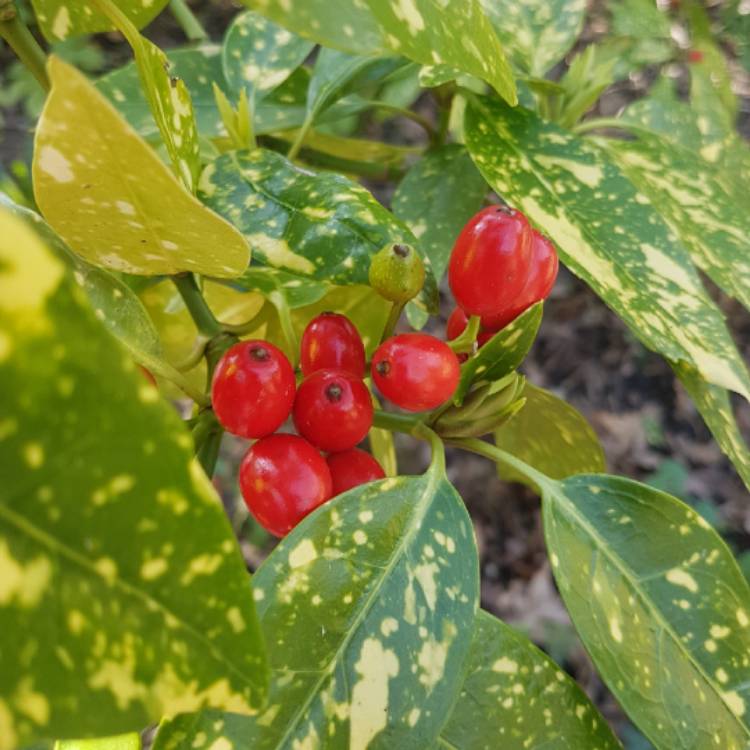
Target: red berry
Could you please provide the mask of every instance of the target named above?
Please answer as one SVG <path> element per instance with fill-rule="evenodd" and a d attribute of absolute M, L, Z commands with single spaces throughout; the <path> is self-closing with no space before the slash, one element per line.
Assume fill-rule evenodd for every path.
<path fill-rule="evenodd" d="M 268 342 L 259 340 L 247 340 L 234 345 L 223 355 L 214 372 L 211 392 L 213 409 L 219 421 L 228 432 L 247 438 L 261 438 L 274 432 L 288 418 L 294 400 L 295 388 L 294 372 L 286 356 L 277 348 Z"/>
<path fill-rule="evenodd" d="M 158 388 L 157 382 L 153 374 L 146 368 L 138 364 L 138 366 L 144 378 L 153 386 Z"/>
<path fill-rule="evenodd" d="M 529 275 L 525 285 L 514 302 L 513 306 L 506 310 L 502 314 L 493 316 L 483 316 L 482 321 L 482 327 L 489 331 L 497 331 L 502 329 L 535 303 L 547 298 L 555 282 L 559 267 L 558 257 L 554 245 L 543 235 L 532 229 L 532 258 Z"/>
<path fill-rule="evenodd" d="M 330 454 L 326 460 L 332 477 L 333 497 L 362 484 L 384 478 L 385 474 L 381 466 L 375 458 L 365 451 L 355 448 L 346 451 Z"/>
<path fill-rule="evenodd" d="M 301 340 L 301 367 L 304 377 L 319 369 L 338 369 L 345 370 L 360 378 L 365 374 L 365 352 L 362 340 L 356 328 L 349 319 L 342 315 L 330 312 L 325 312 L 313 319 L 306 327 Z"/>
<path fill-rule="evenodd" d="M 300 435 L 322 450 L 336 452 L 351 449 L 367 435 L 373 420 L 373 406 L 371 394 L 362 380 L 342 370 L 318 370 L 306 378 L 299 387 L 294 403 L 293 414 L 294 423 Z"/>
<path fill-rule="evenodd" d="M 500 315 L 511 305 L 524 285 L 528 275 L 531 258 L 532 234 L 528 221 L 521 212 L 502 206 L 491 206 L 477 213 L 463 228 L 456 241 L 451 254 L 448 271 L 449 284 L 458 305 L 469 315 Z"/>
<path fill-rule="evenodd" d="M 460 307 L 456 307 L 448 318 L 446 326 L 446 339 L 450 341 L 459 337 L 466 328 L 468 324 L 468 318 L 465 312 Z"/>
<path fill-rule="evenodd" d="M 688 61 L 691 63 L 698 63 L 702 62 L 703 58 L 703 52 L 699 50 L 690 50 L 688 54 Z"/>
<path fill-rule="evenodd" d="M 418 333 L 408 333 L 392 337 L 381 344 L 373 356 L 371 369 L 373 380 L 383 396 L 404 409 L 416 412 L 435 408 L 451 397 L 455 390 L 460 376 L 459 362 L 455 353 L 442 341 L 430 335 Z"/>
<path fill-rule="evenodd" d="M 262 526 L 271 533 L 280 537 L 286 534 L 307 515 L 331 497 L 332 489 L 331 475 L 325 460 L 313 446 L 301 437 L 287 434 L 275 434 L 257 441 L 249 450 L 242 461 L 239 472 L 239 482 L 242 495 L 249 510 Z"/>

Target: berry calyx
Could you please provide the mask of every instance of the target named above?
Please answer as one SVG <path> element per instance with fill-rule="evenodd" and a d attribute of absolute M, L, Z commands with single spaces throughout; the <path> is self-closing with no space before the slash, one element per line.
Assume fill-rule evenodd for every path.
<path fill-rule="evenodd" d="M 295 392 L 295 376 L 291 365 L 282 351 L 268 342 L 260 340 L 247 340 L 234 345 L 223 355 L 214 372 L 211 389 L 212 405 L 218 420 L 227 431 L 245 438 L 261 438 L 274 432 L 288 417 L 293 404 Z"/>
<path fill-rule="evenodd" d="M 320 369 L 340 369 L 351 373 L 357 377 L 362 378 L 365 372 L 365 349 L 361 338 L 356 328 L 346 316 L 332 312 L 325 312 L 312 319 L 302 334 L 300 364 L 304 377 Z"/>
<path fill-rule="evenodd" d="M 465 312 L 461 308 L 457 307 L 453 311 L 449 317 L 446 326 L 446 340 L 451 341 L 457 338 L 464 332 L 468 325 L 468 318 Z M 476 339 L 479 347 L 483 346 L 494 334 L 494 331 L 486 330 L 482 327 L 479 332 Z M 461 354 L 458 361 L 462 361 Z"/>
<path fill-rule="evenodd" d="M 449 262 L 448 273 L 449 284 L 457 303 L 467 315 L 498 316 L 504 313 L 513 303 L 525 284 L 531 261 L 532 231 L 526 217 L 516 210 L 503 206 L 491 206 L 477 213 L 463 228 L 454 245 Z"/>
<path fill-rule="evenodd" d="M 325 460 L 313 446 L 301 437 L 285 434 L 276 434 L 261 439 L 250 448 L 242 461 L 239 472 L 240 489 L 248 509 L 261 525 L 272 534 L 279 537 L 284 536 L 307 515 L 331 497 L 332 483 L 330 471 Z"/>
<path fill-rule="evenodd" d="M 384 298 L 395 303 L 405 303 L 415 297 L 422 289 L 425 277 L 425 271 L 423 261 L 414 249 L 409 245 L 401 243 L 392 243 L 387 245 L 376 254 L 371 260 L 369 271 L 369 284 Z"/>
<path fill-rule="evenodd" d="M 433 409 L 445 402 L 453 395 L 460 377 L 460 368 L 457 356 L 444 342 L 430 335 L 418 333 L 407 333 L 392 337 L 381 344 L 373 356 L 371 370 L 374 383 L 385 398 L 404 409 L 415 412 Z"/>
<path fill-rule="evenodd" d="M 528 277 L 524 286 L 511 306 L 498 315 L 482 316 L 482 329 L 497 332 L 508 325 L 532 305 L 548 297 L 554 285 L 559 269 L 559 261 L 555 247 L 548 238 L 532 229 L 532 257 Z"/>
<path fill-rule="evenodd" d="M 299 387 L 293 409 L 294 423 L 299 434 L 322 450 L 336 452 L 351 449 L 367 435 L 373 420 L 373 407 L 371 394 L 362 380 L 342 370 L 318 370 L 307 377 Z"/>
<path fill-rule="evenodd" d="M 353 448 L 346 451 L 330 454 L 326 460 L 331 474 L 333 497 L 362 484 L 384 478 L 386 474 L 376 459 L 367 452 L 357 448 Z"/>

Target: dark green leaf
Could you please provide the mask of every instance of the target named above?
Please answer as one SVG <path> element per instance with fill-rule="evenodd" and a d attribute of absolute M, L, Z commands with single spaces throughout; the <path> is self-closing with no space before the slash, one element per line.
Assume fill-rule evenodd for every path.
<path fill-rule="evenodd" d="M 174 411 L 138 371 L 131 357 L 112 340 L 68 278 L 64 264 L 52 255 L 26 222 L 1 208 L 0 223 L 0 389 L 13 395 L 0 416 L 0 470 L 4 483 L 0 499 L 0 626 L 4 645 L 0 655 L 0 745 L 11 748 L 49 736 L 70 737 L 134 730 L 165 714 L 208 706 L 248 713 L 262 701 L 267 677 L 263 648 L 246 569 L 217 496 L 192 455 L 192 442 Z"/>
<path fill-rule="evenodd" d="M 551 478 L 562 479 L 576 474 L 603 472 L 606 468 L 604 452 L 595 432 L 582 415 L 573 407 L 548 391 L 527 383 L 522 394 L 527 402 L 521 410 L 495 433 L 495 444 Z M 503 479 L 510 481 L 527 481 L 524 476 L 504 466 L 500 472 Z"/>
<path fill-rule="evenodd" d="M 392 201 L 393 213 L 407 224 L 430 259 L 435 277 L 440 281 L 445 271 L 454 241 L 465 224 L 481 207 L 488 188 L 463 146 L 452 144 L 429 152 L 411 168 L 399 185 Z"/>
<path fill-rule="evenodd" d="M 257 606 L 272 658 L 273 681 L 268 705 L 256 720 L 208 712 L 198 716 L 185 716 L 161 726 L 154 750 L 188 749 L 199 735 L 206 747 L 217 741 L 227 748 L 262 750 L 285 747 L 423 748 L 433 743 L 460 687 L 455 677 L 461 673 L 471 642 L 465 635 L 472 627 L 478 601 L 478 570 L 471 522 L 461 500 L 437 466 L 423 476 L 391 478 L 353 490 L 322 506 L 291 532 L 260 568 L 253 580 Z"/>
<path fill-rule="evenodd" d="M 223 44 L 222 61 L 224 76 L 232 91 L 237 92 L 244 88 L 250 101 L 256 101 L 285 81 L 293 71 L 302 63 L 312 50 L 313 44 L 280 27 L 253 11 L 247 11 L 237 16 L 226 33 Z"/>
<path fill-rule="evenodd" d="M 480 98 L 468 109 L 466 129 L 467 146 L 483 175 L 497 192 L 524 212 L 556 242 L 562 261 L 575 273 L 586 281 L 624 320 L 645 345 L 672 360 L 690 361 L 708 381 L 750 397 L 748 374 L 726 328 L 721 313 L 705 291 L 689 256 L 654 210 L 647 198 L 638 192 L 601 149 L 537 118 L 533 113 Z"/>
<path fill-rule="evenodd" d="M 296 167 L 277 153 L 259 150 L 225 154 L 208 166 L 201 179 L 201 196 L 206 204 L 235 224 L 243 233 L 260 262 L 291 273 L 337 284 L 367 284 L 370 258 L 388 242 L 417 243 L 410 231 L 376 201 L 365 189 L 343 177 L 328 173 L 314 174 Z M 436 287 L 433 274 L 428 269 L 424 297 L 431 307 L 436 298 Z"/>
<path fill-rule="evenodd" d="M 563 57 L 573 45 L 582 28 L 586 9 L 586 0 L 526 0 L 522 3 L 511 0 L 481 0 L 482 6 L 515 66 L 527 74 L 541 77 Z"/>
<path fill-rule="evenodd" d="M 476 618 L 467 674 L 459 698 L 441 735 L 438 747 L 451 750 L 539 750 L 543 748 L 615 750 L 621 746 L 605 721 L 580 687 L 547 656 L 522 635 L 490 614 L 480 610 Z"/>
<path fill-rule="evenodd" d="M 97 8 L 96 4 L 78 2 L 74 0 L 31 0 L 41 30 L 47 39 L 53 41 L 89 33 L 114 30 L 115 26 L 109 18 Z M 161 12 L 169 0 L 152 0 L 148 2 L 141 0 L 117 0 L 117 6 L 137 28 L 142 28 Z"/>
<path fill-rule="evenodd" d="M 665 750 L 712 747 L 740 750 L 748 746 L 750 731 L 747 720 L 750 695 L 750 588 L 721 538 L 694 510 L 670 496 L 627 479 L 598 475 L 581 475 L 558 482 L 542 479 L 545 533 L 555 578 L 574 623 L 599 672 L 625 710 L 656 747 Z"/>
<path fill-rule="evenodd" d="M 512 104 L 516 102 L 513 76 L 495 32 L 476 0 L 467 0 L 459 5 L 431 0 L 407 0 L 397 3 L 375 0 L 353 3 L 343 0 L 304 0 L 296 3 L 293 10 L 286 0 L 243 0 L 245 4 L 300 35 L 335 49 L 363 56 L 374 55 L 389 51 L 426 65 L 443 63 L 475 76 L 491 84 L 499 94 Z"/>
<path fill-rule="evenodd" d="M 524 360 L 534 341 L 542 319 L 543 303 L 537 303 L 486 342 L 481 348 L 462 365 L 460 382 L 454 395 L 454 402 L 460 404 L 471 386 L 477 383 L 498 381 L 517 369 Z"/>

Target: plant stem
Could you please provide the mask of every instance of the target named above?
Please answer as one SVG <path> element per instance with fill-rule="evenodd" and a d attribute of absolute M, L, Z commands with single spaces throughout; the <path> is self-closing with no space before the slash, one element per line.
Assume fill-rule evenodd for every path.
<path fill-rule="evenodd" d="M 481 316 L 471 316 L 465 329 L 457 338 L 447 342 L 448 346 L 456 353 L 463 353 L 472 351 L 474 343 L 476 340 L 481 321 Z"/>
<path fill-rule="evenodd" d="M 381 339 L 381 343 L 392 336 L 398 323 L 402 312 L 406 304 L 402 302 L 393 302 L 387 319 Z"/>
<path fill-rule="evenodd" d="M 446 440 L 447 443 L 488 458 L 499 465 L 511 468 L 528 479 L 540 489 L 551 487 L 553 483 L 551 479 L 511 454 L 491 444 L 477 438 L 462 438 L 458 439 Z"/>
<path fill-rule="evenodd" d="M 373 425 L 381 429 L 408 434 L 412 434 L 414 429 L 422 422 L 415 417 L 402 414 L 391 413 L 376 409 L 374 412 Z"/>
<path fill-rule="evenodd" d="M 35 77 L 45 91 L 49 91 L 51 87 L 46 70 L 46 57 L 45 53 L 29 30 L 21 20 L 13 4 L 12 0 L 8 3 L 0 0 L 0 35 L 8 44 L 24 65 Z"/>
<path fill-rule="evenodd" d="M 302 125 L 296 135 L 295 139 L 287 153 L 287 159 L 292 160 L 297 156 L 312 125 L 315 117 L 316 111 L 312 111 L 307 114 Z"/>
<path fill-rule="evenodd" d="M 439 144 L 439 134 L 429 120 L 423 116 L 411 110 L 384 102 L 380 101 L 371 101 L 367 103 L 369 107 L 392 113 L 392 114 L 404 117 L 411 120 L 421 126 L 425 131 L 434 145 Z"/>
<path fill-rule="evenodd" d="M 190 41 L 200 41 L 208 39 L 208 35 L 205 29 L 184 0 L 170 0 L 169 8 L 172 14 Z"/>
<path fill-rule="evenodd" d="M 184 273 L 173 276 L 172 279 L 186 306 L 200 334 L 209 339 L 216 337 L 223 332 L 222 327 L 208 306 L 199 288 L 194 275 L 190 273 Z"/>
<path fill-rule="evenodd" d="M 212 410 L 208 409 L 200 414 L 192 432 L 195 448 L 196 457 L 209 478 L 212 478 L 218 456 L 223 430 L 219 424 Z"/>

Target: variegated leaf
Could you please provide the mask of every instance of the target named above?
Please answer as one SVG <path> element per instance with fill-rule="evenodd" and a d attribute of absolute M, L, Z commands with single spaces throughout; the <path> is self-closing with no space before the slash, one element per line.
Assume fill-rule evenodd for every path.
<path fill-rule="evenodd" d="M 558 482 L 541 479 L 545 535 L 557 584 L 575 625 L 601 676 L 638 727 L 659 750 L 686 750 L 699 747 L 742 750 L 750 743 L 750 588 L 721 537 L 693 509 L 669 495 L 627 479 L 602 475 L 581 475 Z"/>
<path fill-rule="evenodd" d="M 112 30 L 116 28 L 109 17 L 103 13 L 95 0 L 31 0 L 41 32 L 51 41 L 67 39 L 72 36 Z M 168 0 L 152 0 L 148 2 L 141 0 L 118 0 L 117 4 L 119 8 L 137 28 L 142 28 L 158 15 L 167 4 Z"/>
<path fill-rule="evenodd" d="M 750 450 L 737 424 L 729 396 L 726 390 L 706 382 L 695 369 L 686 363 L 672 363 L 673 368 L 722 450 L 729 458 L 748 489 L 750 489 Z"/>
<path fill-rule="evenodd" d="M 570 50 L 582 29 L 586 8 L 586 0 L 527 0 L 521 3 L 510 0 L 479 0 L 515 66 L 528 75 L 541 77 Z"/>
<path fill-rule="evenodd" d="M 622 747 L 605 721 L 580 687 L 547 656 L 525 637 L 492 615 L 480 610 L 475 623 L 467 673 L 457 702 L 435 748 L 450 750 L 532 750 L 551 748 L 558 750 L 615 750 Z"/>
<path fill-rule="evenodd" d="M 367 284 L 370 258 L 388 242 L 403 242 L 419 247 L 417 242 L 407 227 L 380 205 L 366 189 L 341 176 L 328 173 L 315 174 L 298 168 L 276 153 L 259 149 L 253 151 L 235 152 L 222 155 L 206 168 L 200 181 L 200 194 L 205 203 L 233 223 L 244 234 L 258 261 L 294 274 L 337 284 Z M 429 260 L 425 258 L 427 273 L 422 299 L 433 310 L 438 294 L 434 278 L 429 268 Z"/>
<path fill-rule="evenodd" d="M 312 50 L 314 45 L 252 11 L 246 11 L 236 17 L 225 34 L 222 51 L 222 64 L 224 75 L 231 89 L 236 93 L 245 88 L 251 101 L 256 101 L 285 81 L 289 76 L 305 59 Z"/>
<path fill-rule="evenodd" d="M 192 441 L 173 410 L 139 372 L 130 357 L 112 340 L 69 279 L 62 261 L 53 257 L 27 222 L 0 207 L 0 389 L 13 395 L 0 414 L 0 627 L 4 638 L 0 658 L 0 749 L 9 750 L 44 737 L 77 737 L 137 729 L 165 714 L 206 706 L 251 713 L 264 698 L 267 670 L 247 572 L 219 500 L 192 455 Z"/>
<path fill-rule="evenodd" d="M 462 365 L 460 381 L 454 395 L 454 402 L 459 405 L 473 384 L 483 382 L 495 382 L 505 377 L 520 366 L 532 346 L 541 323 L 543 312 L 543 302 L 534 305 L 491 338 L 472 356 Z"/>
<path fill-rule="evenodd" d="M 272 661 L 273 680 L 268 705 L 256 720 L 208 712 L 176 718 L 160 728 L 154 750 L 201 749 L 219 741 L 224 748 L 264 750 L 298 747 L 417 749 L 432 745 L 461 685 L 454 677 L 461 673 L 470 645 L 470 633 L 478 602 L 478 567 L 471 523 L 461 500 L 436 464 L 424 476 L 391 478 L 350 491 L 319 508 L 286 537 L 256 573 L 253 589 Z"/>
<path fill-rule="evenodd" d="M 750 309 L 750 217 L 745 209 L 747 194 L 742 194 L 740 203 L 723 187 L 717 167 L 699 157 L 693 148 L 683 147 L 650 131 L 630 128 L 637 138 L 628 140 L 611 139 L 601 140 L 631 181 L 652 203 L 690 252 L 694 262 L 712 278 L 715 283 Z"/>
<path fill-rule="evenodd" d="M 466 139 L 470 153 L 492 187 L 529 216 L 531 220 L 553 238 L 566 265 L 583 279 L 618 313 L 645 345 L 672 360 L 691 362 L 707 381 L 750 397 L 750 379 L 725 326 L 722 315 L 705 290 L 687 252 L 656 213 L 646 196 L 639 192 L 598 147 L 536 117 L 533 113 L 479 97 L 467 110 Z"/>
<path fill-rule="evenodd" d="M 37 127 L 33 168 L 35 198 L 45 219 L 76 253 L 95 265 L 131 273 L 151 275 L 192 271 L 220 277 L 236 276 L 246 268 L 249 258 L 247 244 L 235 228 L 205 207 L 184 189 L 151 148 L 141 140 L 100 93 L 73 67 L 54 57 L 48 62 L 52 89 Z"/>
<path fill-rule="evenodd" d="M 175 172 L 189 190 L 195 192 L 200 166 L 198 136 L 191 98 L 186 85 L 180 78 L 171 74 L 169 60 L 162 50 L 140 34 L 136 28 L 118 8 L 108 4 L 102 7 L 121 33 L 125 36 L 133 51 L 142 87 Z"/>
<path fill-rule="evenodd" d="M 595 432 L 583 416 L 572 406 L 548 391 L 527 382 L 521 395 L 526 401 L 522 409 L 510 420 L 495 432 L 495 444 L 551 478 L 562 479 L 576 474 L 603 472 L 606 468 L 604 452 Z M 509 481 L 529 482 L 527 478 L 506 466 L 499 471 L 502 478 Z"/>
<path fill-rule="evenodd" d="M 477 0 L 467 0 L 459 5 L 431 0 L 403 0 L 397 3 L 375 0 L 353 3 L 346 0 L 304 0 L 296 3 L 293 10 L 285 0 L 243 0 L 244 4 L 304 37 L 341 51 L 367 56 L 390 51 L 426 65 L 441 63 L 452 66 L 486 81 L 511 104 L 517 103 L 512 71 L 505 58 L 502 46 Z"/>

